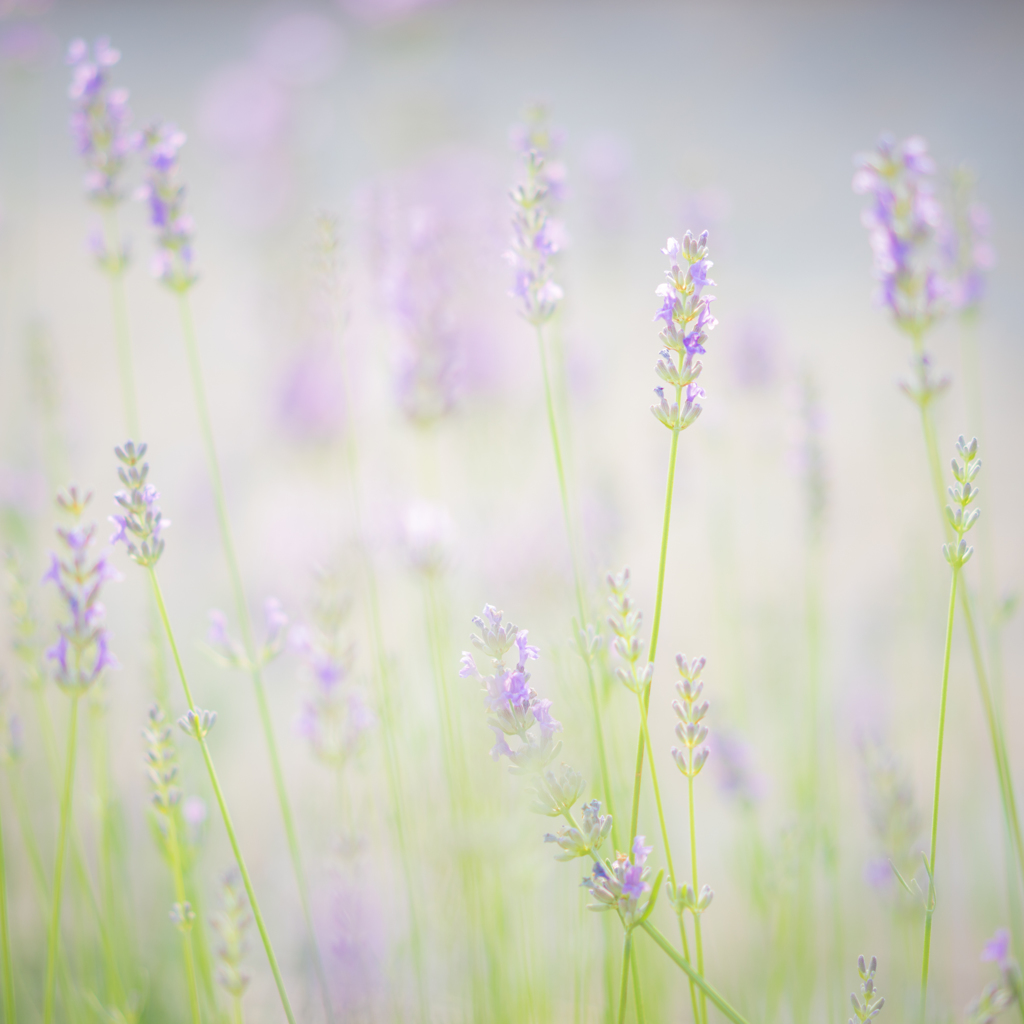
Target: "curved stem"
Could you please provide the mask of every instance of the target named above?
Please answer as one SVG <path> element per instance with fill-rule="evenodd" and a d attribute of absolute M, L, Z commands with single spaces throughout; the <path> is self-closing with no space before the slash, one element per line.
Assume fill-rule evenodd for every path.
<path fill-rule="evenodd" d="M 574 579 L 574 585 L 580 629 L 585 631 L 588 623 L 587 613 L 572 516 L 567 479 L 565 474 L 542 326 L 537 323 L 536 332 L 544 385 L 547 417 L 552 444 Z M 615 817 L 611 782 L 604 739 L 600 702 L 590 657 L 584 656 L 588 680 L 588 687 L 594 720 L 594 728 L 606 808 L 612 817 L 613 843 L 617 846 Z"/>
<path fill-rule="evenodd" d="M 166 816 L 167 826 L 167 845 L 171 866 L 176 900 L 182 910 L 187 902 L 179 841 L 173 808 Z M 189 922 L 183 922 L 180 926 L 182 930 L 182 943 L 191 1015 L 194 1024 L 200 1024 L 201 1019 L 199 1003 L 199 995 L 191 936 L 191 926 Z"/>
<path fill-rule="evenodd" d="M 275 981 L 283 1008 L 290 1024 L 296 1024 L 278 964 L 263 919 L 250 877 L 239 847 L 236 834 L 205 738 L 199 736 L 198 741 L 233 853 L 246 890 L 250 905 Z M 149 573 L 156 602 L 189 709 L 197 711 L 179 654 L 155 570 L 150 566 Z"/>
<path fill-rule="evenodd" d="M 929 882 L 925 913 L 925 926 L 923 947 L 920 1013 L 922 1024 L 925 1018 L 932 921 L 935 899 L 934 876 L 935 870 L 941 771 L 953 623 L 954 619 L 959 571 L 954 567 L 952 574 L 945 640 L 938 734 L 933 799 L 929 863 Z"/>
<path fill-rule="evenodd" d="M 59 938 L 65 855 L 72 802 L 77 735 L 77 717 L 79 694 L 73 691 L 71 697 L 66 764 L 60 811 L 60 818 L 51 902 L 51 917 L 49 934 L 43 1017 L 44 1024 L 52 1024 L 56 990 L 56 969 Z"/>
<path fill-rule="evenodd" d="M 736 1024 L 749 1024 L 746 1020 L 698 971 L 694 969 L 690 962 L 676 951 L 661 932 L 653 925 L 648 920 L 640 925 L 675 964 L 680 967 L 727 1019 Z"/>
<path fill-rule="evenodd" d="M 187 294 L 183 291 L 179 296 L 179 312 L 204 446 L 215 499 L 217 517 L 247 657 L 251 668 L 252 681 L 294 875 L 298 889 L 305 926 L 327 1020 L 334 1022 L 326 973 L 313 925 L 307 882 L 290 801 L 288 795 L 273 727 L 273 720 L 267 699 L 254 641 L 251 620 L 231 531 L 224 488 L 209 410 L 195 330 Z"/>

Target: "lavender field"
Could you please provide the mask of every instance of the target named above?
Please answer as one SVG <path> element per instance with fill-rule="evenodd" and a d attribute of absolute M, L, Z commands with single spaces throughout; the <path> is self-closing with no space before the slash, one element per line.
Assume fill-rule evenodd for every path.
<path fill-rule="evenodd" d="M 0 1006 L 5 1021 L 81 1024 L 276 1022 L 834 1024 L 1024 1021 L 1024 698 L 1021 693 L 1024 320 L 1015 284 L 1024 274 L 1024 12 L 1009 4 L 496 2 L 441 0 L 206 1 L 0 0 Z"/>

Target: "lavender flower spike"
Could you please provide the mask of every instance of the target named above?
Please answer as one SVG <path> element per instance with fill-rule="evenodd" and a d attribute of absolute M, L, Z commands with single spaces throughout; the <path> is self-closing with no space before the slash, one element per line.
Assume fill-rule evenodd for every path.
<path fill-rule="evenodd" d="M 953 174 L 950 215 L 944 218 L 938 233 L 939 245 L 948 284 L 950 305 L 954 309 L 966 315 L 977 314 L 985 291 L 987 273 L 996 265 L 996 255 L 990 239 L 991 221 L 988 209 L 974 198 L 975 176 L 968 167 L 959 167 Z"/>
<path fill-rule="evenodd" d="M 705 288 L 716 283 L 707 276 L 713 263 L 708 258 L 708 232 L 704 231 L 696 240 L 688 231 L 681 242 L 670 237 L 662 251 L 669 259 L 670 265 L 666 273 L 667 281 L 655 290 L 663 302 L 655 318 L 665 323 L 659 336 L 664 346 L 654 370 L 661 380 L 675 388 L 675 400 L 669 402 L 662 387 L 654 389 L 659 401 L 652 407 L 652 414 L 670 430 L 681 431 L 691 425 L 703 411 L 700 402 L 705 396 L 705 391 L 694 383 L 702 371 L 702 363 L 694 357 L 704 354 L 708 335 L 718 323 L 709 308 L 716 297 L 703 294 Z"/>
<path fill-rule="evenodd" d="M 95 523 L 84 526 L 77 524 L 70 529 L 58 528 L 57 533 L 67 553 L 63 558 L 52 552 L 50 566 L 43 581 L 55 583 L 68 613 L 66 620 L 58 623 L 59 639 L 46 655 L 55 665 L 55 680 L 62 689 L 74 695 L 81 695 L 100 678 L 105 669 L 117 666 L 117 661 L 109 648 L 109 635 L 104 625 L 105 610 L 99 599 L 104 584 L 121 577 L 103 552 L 96 558 L 92 553 L 97 531 Z M 58 496 L 58 505 L 79 520 L 92 494 L 80 495 L 76 488 L 72 487 Z"/>
<path fill-rule="evenodd" d="M 559 251 L 557 223 L 550 218 L 547 202 L 549 187 L 545 174 L 544 156 L 532 148 L 525 155 L 525 180 L 511 190 L 510 197 L 513 208 L 512 222 L 513 232 L 512 247 L 505 255 L 514 272 L 514 284 L 510 295 L 517 299 L 520 313 L 531 324 L 540 325 L 552 318 L 563 295 L 562 289 L 553 279 L 552 257 Z"/>
<path fill-rule="evenodd" d="M 73 104 L 70 125 L 77 149 L 87 166 L 84 184 L 88 197 L 98 204 L 113 205 L 123 200 L 124 196 L 120 181 L 128 156 L 139 148 L 140 138 L 139 133 L 128 131 L 131 120 L 127 89 L 112 88 L 109 79 L 110 70 L 120 59 L 120 52 L 112 47 L 107 38 L 99 38 L 95 44 L 91 55 L 85 40 L 77 39 L 70 44 L 66 60 L 72 69 L 72 79 L 68 94 Z"/>
<path fill-rule="evenodd" d="M 163 518 L 156 504 L 159 494 L 147 480 L 149 465 L 141 461 L 147 450 L 147 444 L 135 445 L 131 440 L 122 447 L 115 448 L 115 453 L 123 465 L 118 467 L 119 478 L 127 489 L 116 493 L 115 499 L 123 512 L 110 517 L 117 528 L 111 539 L 112 545 L 123 541 L 131 559 L 145 568 L 154 568 L 165 549 L 161 532 L 170 526 L 170 521 Z"/>
<path fill-rule="evenodd" d="M 184 212 L 185 186 L 178 182 L 179 152 L 186 140 L 186 135 L 171 123 L 165 122 L 150 127 L 145 133 L 147 173 L 145 182 L 137 192 L 137 197 L 147 203 L 152 226 L 156 229 L 158 251 L 153 261 L 153 274 L 175 292 L 184 293 L 197 281 L 192 245 L 194 226 L 192 218 Z"/>
<path fill-rule="evenodd" d="M 596 902 L 588 905 L 588 909 L 599 912 L 613 910 L 618 911 L 627 929 L 639 924 L 649 907 L 652 887 L 648 879 L 650 870 L 645 863 L 652 848 L 644 845 L 644 836 L 639 835 L 635 837 L 631 859 L 622 853 L 607 867 L 598 862 L 594 864 L 592 874 L 583 880 L 582 885 L 589 890 Z"/>
<path fill-rule="evenodd" d="M 862 222 L 867 229 L 874 258 L 874 273 L 880 284 L 879 301 L 891 309 L 898 325 L 916 338 L 939 316 L 945 289 L 934 262 L 934 239 L 943 215 L 932 184 L 935 166 L 923 138 L 916 135 L 898 143 L 889 135 L 880 138 L 874 151 L 855 157 L 857 168 L 852 184 L 855 193 L 870 196 L 872 201 L 862 214 Z"/>

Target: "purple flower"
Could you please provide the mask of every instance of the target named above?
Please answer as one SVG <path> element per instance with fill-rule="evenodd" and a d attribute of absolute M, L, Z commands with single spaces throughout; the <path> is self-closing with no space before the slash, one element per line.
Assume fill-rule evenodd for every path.
<path fill-rule="evenodd" d="M 153 261 L 153 275 L 175 291 L 184 292 L 197 281 L 192 244 L 194 225 L 191 217 L 184 212 L 185 187 L 178 182 L 179 152 L 186 140 L 186 135 L 170 122 L 162 122 L 151 127 L 144 133 L 147 167 L 145 181 L 137 192 L 137 197 L 147 203 L 151 224 L 156 230 L 157 253 Z"/>
<path fill-rule="evenodd" d="M 936 287 L 937 280 L 933 266 L 936 231 L 942 223 L 942 214 L 931 179 L 935 172 L 934 162 L 928 154 L 926 141 L 916 135 L 897 144 L 891 136 L 882 136 L 873 152 L 858 155 L 855 159 L 857 168 L 852 184 L 854 193 L 871 197 L 871 204 L 862 213 L 862 222 L 869 232 L 869 241 L 874 257 L 874 271 L 879 284 L 879 300 L 891 309 L 898 325 L 918 337 L 941 313 L 942 289 Z"/>
<path fill-rule="evenodd" d="M 88 167 L 84 182 L 88 197 L 98 203 L 112 205 L 125 198 L 120 181 L 128 157 L 140 147 L 139 133 L 128 131 L 131 119 L 127 90 L 111 88 L 108 71 L 120 60 L 120 52 L 111 47 L 108 39 L 102 37 L 96 41 L 91 56 L 86 42 L 79 38 L 70 44 L 66 60 L 72 69 L 72 79 L 68 94 L 72 102 L 71 130 L 78 152 Z"/>
<path fill-rule="evenodd" d="M 599 911 L 617 910 L 627 926 L 634 925 L 643 915 L 650 901 L 643 898 L 651 891 L 651 885 L 647 880 L 650 870 L 645 863 L 647 855 L 652 848 L 643 846 L 643 836 L 637 836 L 634 842 L 634 857 L 632 861 L 622 852 L 609 866 L 610 871 L 596 861 L 591 875 L 581 882 L 598 902 L 588 905 L 588 909 Z"/>
<path fill-rule="evenodd" d="M 455 527 L 446 506 L 424 501 L 415 501 L 407 510 L 403 520 L 402 540 L 409 562 L 414 569 L 428 576 L 440 573 L 448 564 L 454 543 Z"/>
<path fill-rule="evenodd" d="M 982 961 L 996 962 L 1001 969 L 1005 969 L 1010 961 L 1010 932 L 1005 928 L 1000 928 L 985 945 L 980 957 Z"/>
<path fill-rule="evenodd" d="M 974 199 L 975 177 L 967 167 L 961 167 L 954 172 L 949 216 L 944 218 L 937 234 L 945 278 L 945 293 L 952 308 L 964 313 L 972 313 L 977 311 L 985 292 L 987 273 L 996 265 L 996 255 L 990 239 L 991 224 L 988 209 Z"/>
<path fill-rule="evenodd" d="M 97 529 L 95 524 L 58 529 L 57 534 L 69 554 L 63 558 L 51 553 L 51 563 L 43 581 L 55 583 L 65 607 L 66 619 L 57 624 L 59 635 L 57 641 L 47 652 L 47 658 L 54 663 L 55 679 L 59 686 L 69 692 L 81 694 L 94 684 L 106 669 L 118 665 L 109 647 L 109 635 L 104 625 L 105 611 L 99 599 L 104 583 L 119 577 L 103 556 L 92 557 Z M 58 504 L 79 520 L 91 496 L 80 496 L 74 487 L 58 497 Z"/>
<path fill-rule="evenodd" d="M 124 446 L 115 449 L 115 453 L 122 464 L 118 469 L 119 478 L 127 489 L 115 493 L 115 500 L 123 512 L 110 517 L 116 528 L 110 540 L 111 545 L 123 543 L 132 559 L 145 568 L 154 568 L 164 551 L 165 543 L 161 536 L 162 531 L 172 525 L 163 516 L 156 504 L 160 494 L 147 481 L 149 466 L 142 461 L 148 447 L 145 443 L 137 446 L 129 440 Z"/>

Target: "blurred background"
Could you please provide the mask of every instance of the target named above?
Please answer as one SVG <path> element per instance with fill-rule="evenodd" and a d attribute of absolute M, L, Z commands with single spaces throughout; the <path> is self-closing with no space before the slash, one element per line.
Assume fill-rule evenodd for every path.
<path fill-rule="evenodd" d="M 327 621 L 342 637 L 362 738 L 330 766 L 309 742 L 310 674 L 293 644 L 267 667 L 267 686 L 312 894 L 315 923 L 340 1020 L 415 1020 L 417 958 L 433 1020 L 603 1021 L 617 986 L 618 927 L 583 910 L 579 862 L 556 864 L 525 786 L 486 756 L 492 740 L 476 685 L 456 675 L 474 615 L 493 602 L 542 649 L 532 682 L 564 725 L 564 757 L 596 784 L 598 769 L 583 665 L 572 651 L 573 587 L 534 337 L 508 297 L 509 187 L 521 174 L 514 129 L 532 102 L 546 102 L 565 173 L 556 213 L 566 232 L 555 275 L 567 297 L 549 332 L 591 616 L 603 629 L 606 571 L 630 567 L 639 606 L 652 610 L 669 437 L 650 415 L 665 237 L 709 229 L 719 324 L 704 358 L 705 414 L 681 439 L 660 655 L 705 654 L 712 757 L 697 786 L 701 877 L 716 893 L 704 922 L 708 978 L 754 1021 L 845 1020 L 859 953 L 877 954 L 887 1016 L 915 1012 L 922 912 L 886 869 L 889 858 L 913 875 L 927 840 L 948 580 L 916 411 L 896 385 L 908 372 L 909 343 L 877 304 L 851 159 L 885 132 L 926 137 L 943 181 L 963 163 L 975 170 L 997 258 L 972 336 L 980 354 L 980 412 L 965 386 L 964 323 L 951 316 L 928 337 L 936 365 L 952 382 L 935 407 L 944 461 L 958 434 L 979 435 L 984 459 L 980 553 L 967 572 L 1003 654 L 995 685 L 1019 785 L 1021 619 L 1011 613 L 1022 575 L 1022 328 L 1024 11 L 1010 3 L 570 3 L 344 0 L 333 3 L 118 3 L 0 0 L 0 507 L 5 545 L 27 586 L 41 646 L 55 641 L 55 597 L 40 585 L 53 535 L 55 487 L 73 481 L 95 492 L 91 513 L 105 526 L 118 486 L 112 448 L 125 440 L 108 282 L 86 244 L 97 220 L 69 134 L 67 43 L 106 35 L 123 54 L 111 77 L 128 90 L 137 128 L 167 118 L 188 134 L 181 158 L 200 277 L 191 299 L 243 578 L 259 632 L 264 599 L 278 598 L 293 624 Z M 198 703 L 219 715 L 210 743 L 300 1020 L 323 1019 L 250 680 L 206 655 L 208 610 L 222 607 L 238 633 L 174 297 L 148 273 L 154 246 L 142 202 L 120 209 L 133 264 L 124 279 L 143 434 L 169 530 L 160 576 Z M 142 1020 L 183 1020 L 185 1000 L 169 882 L 149 820 L 141 731 L 156 689 L 143 572 L 117 554 L 125 578 L 104 593 L 117 659 L 82 742 L 75 808 L 87 862 L 96 869 L 98 820 L 117 819 L 122 969 Z M 978 958 L 984 941 L 1020 911 L 1007 859 L 993 763 L 964 635 L 954 633 L 930 1012 L 956 1019 L 996 971 Z M 39 1014 L 47 929 L 15 811 L 15 774 L 49 872 L 58 805 L 6 614 L 0 666 L 24 739 L 0 793 L 20 1005 L 26 1021 Z M 686 850 L 686 785 L 670 761 L 672 676 L 656 675 L 650 723 L 675 847 Z M 634 703 L 603 661 L 600 681 L 618 807 L 628 802 L 637 724 Z M 65 934 L 75 953 L 83 1019 L 114 1019 L 97 963 L 96 932 L 72 884 Z M 232 857 L 219 818 L 192 804 L 193 883 L 208 918 Z M 649 1018 L 689 1019 L 687 986 L 650 943 L 640 947 Z M 463 816 L 451 811 L 439 730 L 438 686 L 446 686 L 468 774 Z M 361 568 L 365 552 L 376 576 L 393 716 L 382 715 Z M 270 971 L 253 935 L 246 1020 L 281 1020 Z M 199 753 L 180 735 L 182 789 L 212 805 Z M 410 858 L 400 852 L 382 728 L 395 746 Z M 416 370 L 436 356 L 448 373 L 440 406 L 419 403 Z M 806 814 L 807 754 L 817 748 L 824 843 Z M 655 811 L 645 792 L 640 824 L 663 864 Z M 46 695 L 61 738 L 68 700 L 49 683 Z M 443 547 L 439 567 L 424 573 L 424 544 Z M 424 354 L 420 327 L 429 322 L 442 347 Z M 185 709 L 174 677 L 168 680 L 172 719 Z M 361 523 L 349 497 L 356 450 Z M 820 624 L 819 668 L 807 622 Z"/>

